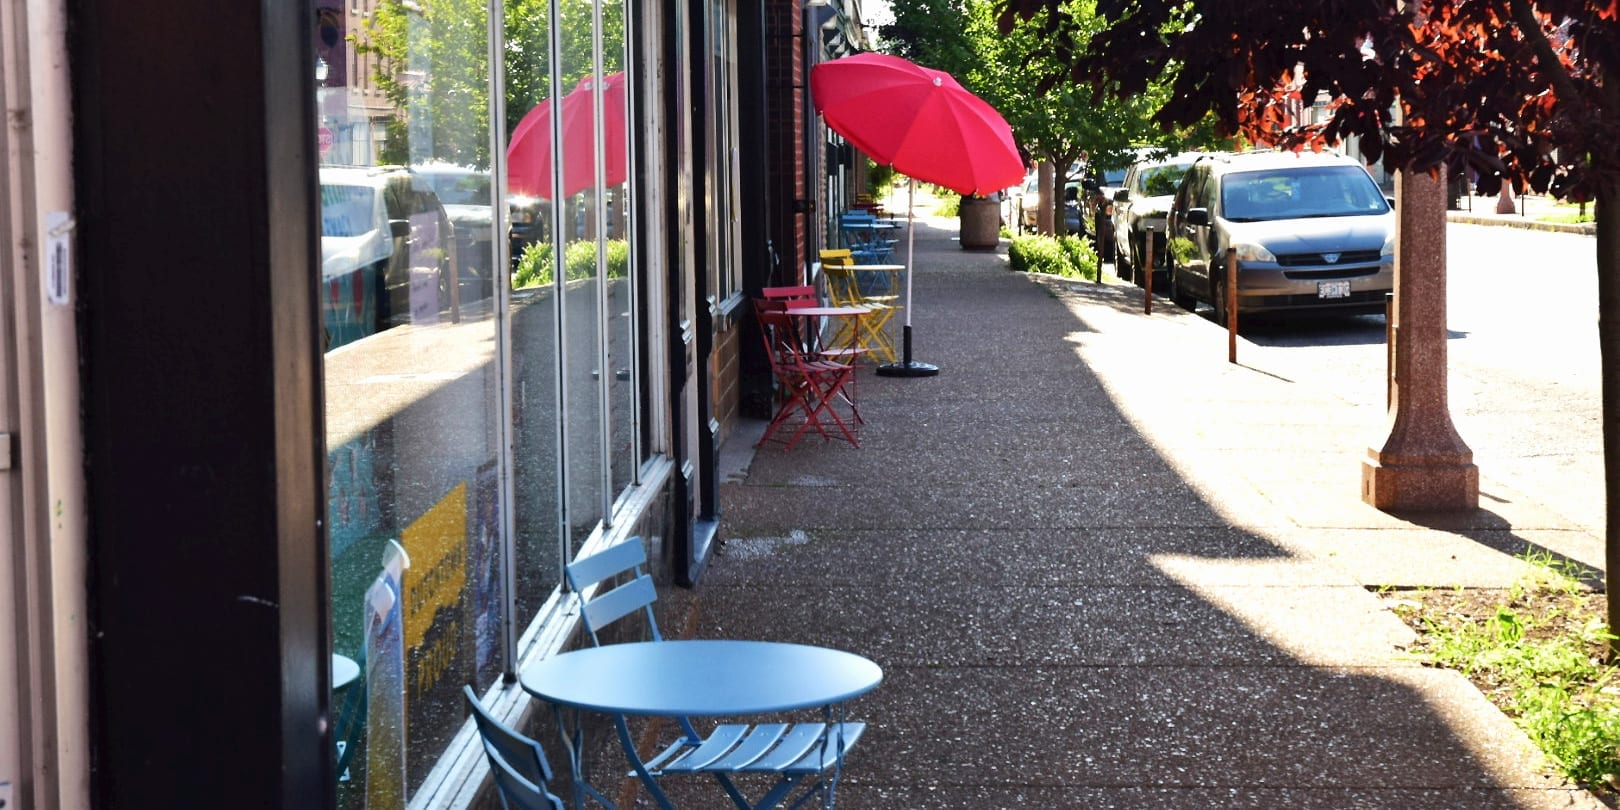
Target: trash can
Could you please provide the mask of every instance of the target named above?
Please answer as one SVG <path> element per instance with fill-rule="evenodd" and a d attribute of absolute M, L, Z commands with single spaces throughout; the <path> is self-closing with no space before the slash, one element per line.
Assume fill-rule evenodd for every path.
<path fill-rule="evenodd" d="M 980 250 L 997 248 L 999 241 L 1000 219 L 999 194 L 988 197 L 963 196 L 960 201 L 959 210 L 959 243 L 962 248 Z"/>

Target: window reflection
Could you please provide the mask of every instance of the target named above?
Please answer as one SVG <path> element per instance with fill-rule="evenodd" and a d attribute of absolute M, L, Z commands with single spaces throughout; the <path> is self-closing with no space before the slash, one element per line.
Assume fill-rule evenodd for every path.
<path fill-rule="evenodd" d="M 507 181 L 512 222 L 513 289 L 511 310 L 513 386 L 515 586 L 516 623 L 521 627 L 536 615 L 559 580 L 562 562 L 560 494 L 562 490 L 558 411 L 560 401 L 557 347 L 557 292 L 552 195 L 551 118 L 556 112 L 550 80 L 549 4 L 535 0 L 520 0 L 506 4 L 506 39 Z"/>
<path fill-rule="evenodd" d="M 465 719 L 459 687 L 491 684 L 506 665 L 505 635 L 532 622 L 559 584 L 561 564 L 579 543 L 606 523 L 648 450 L 636 439 L 644 402 L 640 293 L 632 261 L 629 127 L 624 4 L 581 0 L 508 0 L 501 61 L 506 116 L 492 145 L 486 7 L 484 0 L 316 0 L 317 103 L 322 211 L 321 318 L 326 337 L 325 382 L 334 653 L 355 662 L 361 673 L 334 696 L 334 728 L 349 730 L 338 790 L 340 808 L 399 806 L 416 791 Z M 552 23 L 560 25 L 561 52 L 552 52 Z"/>
<path fill-rule="evenodd" d="M 336 3 L 318 0 L 316 38 L 322 228 L 321 310 L 326 338 L 325 382 L 334 653 L 356 663 L 360 673 L 334 695 L 334 728 L 354 731 L 339 741 L 345 749 L 337 796 L 341 807 L 403 806 L 461 724 L 460 686 L 492 683 L 502 667 L 503 566 L 500 409 L 494 302 L 496 273 L 488 116 L 486 5 L 466 0 Z"/>

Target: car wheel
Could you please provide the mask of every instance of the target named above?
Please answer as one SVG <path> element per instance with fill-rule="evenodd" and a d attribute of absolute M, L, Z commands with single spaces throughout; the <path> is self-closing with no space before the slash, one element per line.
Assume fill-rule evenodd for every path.
<path fill-rule="evenodd" d="M 1228 326 L 1226 279 L 1223 275 L 1211 278 L 1211 302 L 1214 309 L 1214 318 L 1217 323 L 1224 327 Z"/>
<path fill-rule="evenodd" d="M 1131 268 L 1128 262 L 1127 257 L 1122 251 L 1115 250 L 1113 254 L 1114 272 L 1117 278 L 1128 282 L 1131 278 Z"/>

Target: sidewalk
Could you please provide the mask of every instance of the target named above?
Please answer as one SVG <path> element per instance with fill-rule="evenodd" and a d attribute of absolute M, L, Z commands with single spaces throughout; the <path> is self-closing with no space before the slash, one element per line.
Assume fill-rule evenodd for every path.
<path fill-rule="evenodd" d="M 1543 195 L 1528 194 L 1514 197 L 1514 213 L 1497 213 L 1498 197 L 1464 196 L 1460 202 L 1458 210 L 1447 212 L 1449 222 L 1505 226 L 1547 231 L 1588 234 L 1595 234 L 1595 227 L 1591 222 L 1579 223 L 1542 222 L 1541 217 L 1553 214 L 1556 208 L 1560 213 L 1574 212 L 1580 209 L 1557 205 L 1556 201 Z M 1590 203 L 1587 207 L 1588 216 L 1592 211 Z"/>
<path fill-rule="evenodd" d="M 850 759 L 837 796 L 845 808 L 1515 808 L 1602 807 L 1591 795 L 1543 776 L 1534 746 L 1459 674 L 1422 667 L 1401 657 L 1414 635 L 1379 602 L 1379 586 L 1508 586 L 1522 570 L 1513 553 L 1533 545 L 1601 568 L 1601 539 L 1482 476 L 1485 510 L 1425 526 L 1376 511 L 1359 499 L 1360 459 L 1383 435 L 1382 392 L 1354 394 L 1300 383 L 1287 364 L 1310 361 L 1245 346 L 1241 366 L 1226 363 L 1224 332 L 1207 319 L 1163 305 L 1144 318 L 1137 287 L 1028 276 L 1005 270 L 1005 254 L 959 250 L 953 220 L 916 225 L 914 355 L 943 369 L 933 378 L 887 378 L 861 371 L 862 448 L 814 440 L 752 452 L 742 428 L 725 450 L 737 469 L 722 493 L 724 544 L 697 590 L 672 596 L 696 637 L 766 638 L 834 646 L 858 652 L 882 664 L 886 682 L 850 707 L 872 727 Z M 719 807 L 713 785 L 694 783 L 690 807 Z M 1185 348 L 1209 343 L 1208 358 Z"/>

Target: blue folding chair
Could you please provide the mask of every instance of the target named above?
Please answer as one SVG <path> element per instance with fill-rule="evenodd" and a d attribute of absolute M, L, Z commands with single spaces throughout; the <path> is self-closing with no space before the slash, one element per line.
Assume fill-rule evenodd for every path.
<path fill-rule="evenodd" d="M 544 788 L 552 778 L 552 769 L 542 749 L 537 742 L 494 718 L 482 705 L 472 687 L 468 684 L 464 689 L 464 695 L 481 737 L 502 804 L 508 810 L 565 810 L 562 800 Z"/>
<path fill-rule="evenodd" d="M 679 717 L 682 737 L 645 763 L 643 778 L 675 774 L 712 774 L 740 810 L 775 808 L 801 784 L 805 789 L 788 807 L 797 808 L 816 795 L 831 795 L 844 757 L 864 732 L 865 722 L 720 724 L 706 736 L 698 733 L 688 717 Z M 641 538 L 634 537 L 599 552 L 578 558 L 565 567 L 566 582 L 580 600 L 582 622 L 593 644 L 602 645 L 602 631 L 617 621 L 639 612 L 644 617 L 646 630 L 654 641 L 663 641 L 652 608 L 657 595 L 651 576 L 643 570 L 646 560 Z M 750 803 L 731 779 L 731 774 L 774 774 L 779 778 L 757 803 Z M 616 718 L 624 744 L 629 744 L 626 720 L 621 716 Z"/>
<path fill-rule="evenodd" d="M 843 232 L 845 245 L 852 253 L 858 263 L 871 264 L 888 263 L 892 258 L 895 242 L 880 235 L 877 219 L 867 211 L 853 211 L 840 215 L 840 226 Z"/>

